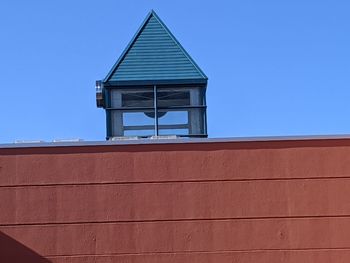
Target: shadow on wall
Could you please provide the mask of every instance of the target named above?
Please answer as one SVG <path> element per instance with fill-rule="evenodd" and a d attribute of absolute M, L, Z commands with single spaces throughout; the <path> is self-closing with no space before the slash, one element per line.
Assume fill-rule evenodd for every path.
<path fill-rule="evenodd" d="M 44 258 L 29 248 L 20 243 L 7 235 L 1 232 L 0 233 L 0 262 L 3 263 L 49 263 L 50 261 Z"/>

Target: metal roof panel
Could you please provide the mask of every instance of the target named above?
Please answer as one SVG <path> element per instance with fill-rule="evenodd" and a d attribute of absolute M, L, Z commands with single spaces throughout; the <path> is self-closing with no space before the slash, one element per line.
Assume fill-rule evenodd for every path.
<path fill-rule="evenodd" d="M 188 54 L 153 10 L 148 15 L 138 31 L 118 60 L 104 80 L 105 83 L 118 81 L 151 80 L 163 80 L 200 79 L 208 79 L 202 71 Z"/>

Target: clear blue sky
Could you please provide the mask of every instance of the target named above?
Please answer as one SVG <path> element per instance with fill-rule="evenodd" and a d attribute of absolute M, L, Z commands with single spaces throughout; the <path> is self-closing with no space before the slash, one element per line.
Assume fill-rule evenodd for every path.
<path fill-rule="evenodd" d="M 1 0 L 0 5 L 0 66 L 1 88 L 0 119 L 0 143 L 12 142 L 17 139 L 40 139 L 48 141 L 59 138 L 79 138 L 87 140 L 105 140 L 105 115 L 103 110 L 96 108 L 94 82 L 107 74 L 140 25 L 150 9 L 154 9 L 176 37 L 208 76 L 209 80 L 207 96 L 209 136 L 214 137 L 332 134 L 350 134 L 350 1 L 343 0 L 243 1 L 230 0 L 222 1 L 106 0 L 90 0 L 31 1 Z"/>

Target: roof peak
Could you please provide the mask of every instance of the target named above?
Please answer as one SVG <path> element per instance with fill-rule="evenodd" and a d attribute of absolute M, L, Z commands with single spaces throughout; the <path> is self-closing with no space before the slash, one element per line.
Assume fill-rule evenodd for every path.
<path fill-rule="evenodd" d="M 155 80 L 193 79 L 207 79 L 206 75 L 202 71 L 185 50 L 155 12 L 152 8 L 138 30 L 126 48 L 104 80 L 104 82 L 116 81 Z"/>
<path fill-rule="evenodd" d="M 146 20 L 148 16 L 154 15 L 158 18 L 159 18 L 155 10 L 153 9 L 151 9 L 148 14 L 146 18 Z"/>

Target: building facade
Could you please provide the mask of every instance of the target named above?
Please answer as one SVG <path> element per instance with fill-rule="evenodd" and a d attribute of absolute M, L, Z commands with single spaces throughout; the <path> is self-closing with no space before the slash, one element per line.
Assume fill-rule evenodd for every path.
<path fill-rule="evenodd" d="M 0 262 L 46 262 L 65 263 L 96 262 L 100 263 L 119 262 L 141 263 L 156 262 L 219 262 L 223 263 L 234 262 L 296 262 L 349 262 L 350 258 L 350 179 L 350 138 L 324 138 L 259 138 L 235 140 L 206 139 L 180 140 L 140 140 L 129 142 L 68 143 L 0 145 Z"/>

